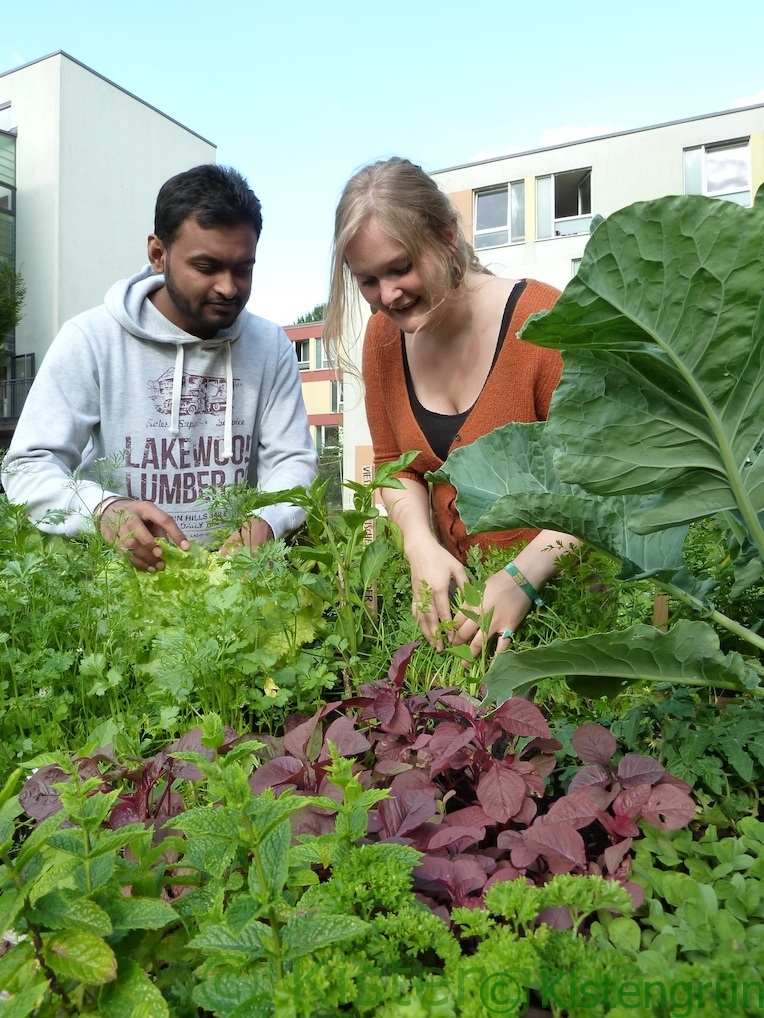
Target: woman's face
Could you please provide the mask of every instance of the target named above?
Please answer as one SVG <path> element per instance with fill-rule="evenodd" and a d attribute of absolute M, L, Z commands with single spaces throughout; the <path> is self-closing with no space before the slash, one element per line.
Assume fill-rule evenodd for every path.
<path fill-rule="evenodd" d="M 346 250 L 346 261 L 364 299 L 373 307 L 384 311 L 405 333 L 411 333 L 425 325 L 432 309 L 441 302 L 428 292 L 422 277 L 405 248 L 382 228 L 375 216 L 371 216 L 358 231 Z M 424 267 L 436 274 L 437 265 L 434 255 Z"/>

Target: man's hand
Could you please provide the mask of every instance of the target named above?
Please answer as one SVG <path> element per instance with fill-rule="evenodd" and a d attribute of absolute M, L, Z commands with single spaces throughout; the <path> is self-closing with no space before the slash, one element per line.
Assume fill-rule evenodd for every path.
<path fill-rule="evenodd" d="M 247 547 L 252 553 L 259 545 L 275 539 L 271 526 L 263 520 L 253 516 L 249 521 L 238 530 L 233 532 L 220 548 L 220 554 L 225 556 L 237 548 Z"/>
<path fill-rule="evenodd" d="M 188 550 L 190 543 L 172 517 L 151 502 L 126 499 L 117 499 L 106 506 L 98 520 L 98 527 L 105 538 L 114 543 L 118 549 L 128 554 L 130 563 L 136 568 L 152 572 L 162 570 L 165 565 L 161 548 L 157 543 L 157 537 L 167 537 L 183 550 Z"/>

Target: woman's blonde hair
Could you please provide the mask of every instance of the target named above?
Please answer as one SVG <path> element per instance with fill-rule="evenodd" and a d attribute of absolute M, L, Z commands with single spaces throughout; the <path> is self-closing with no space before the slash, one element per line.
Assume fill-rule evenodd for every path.
<path fill-rule="evenodd" d="M 404 158 L 394 157 L 364 166 L 345 185 L 336 210 L 329 299 L 324 334 L 340 365 L 351 369 L 343 329 L 350 304 L 349 291 L 357 301 L 358 293 L 346 261 L 347 248 L 372 213 L 385 232 L 404 247 L 431 294 L 442 301 L 453 300 L 469 271 L 487 272 L 463 234 L 458 213 L 448 197 L 421 167 Z M 435 270 L 427 272 L 425 255 L 435 264 Z"/>

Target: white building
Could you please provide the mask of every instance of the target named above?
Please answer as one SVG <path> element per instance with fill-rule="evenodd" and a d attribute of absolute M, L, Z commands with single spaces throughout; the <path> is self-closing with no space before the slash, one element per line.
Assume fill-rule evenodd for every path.
<path fill-rule="evenodd" d="M 14 259 L 28 289 L 22 319 L 9 343 L 5 365 L 0 362 L 0 439 L 10 434 L 33 373 L 64 320 L 99 303 L 112 282 L 130 275 L 146 263 L 146 239 L 153 227 L 154 202 L 161 183 L 176 173 L 216 159 L 215 145 L 61 51 L 0 75 L 0 257 Z"/>
<path fill-rule="evenodd" d="M 589 236 L 589 227 L 594 214 L 606 216 L 634 202 L 675 194 L 702 194 L 750 205 L 764 180 L 764 105 L 758 105 L 455 166 L 432 174 L 459 210 L 466 235 L 471 240 L 481 261 L 502 277 L 532 277 L 563 289 L 575 272 Z M 345 374 L 344 440 L 345 476 L 361 481 L 374 460 L 359 387 Z M 356 346 L 360 365 L 360 341 Z"/>

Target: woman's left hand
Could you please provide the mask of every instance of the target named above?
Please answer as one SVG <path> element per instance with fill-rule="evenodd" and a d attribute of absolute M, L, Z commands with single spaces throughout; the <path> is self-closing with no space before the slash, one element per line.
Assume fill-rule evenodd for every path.
<path fill-rule="evenodd" d="M 474 657 L 479 655 L 486 640 L 498 633 L 497 651 L 507 650 L 511 640 L 501 635 L 508 630 L 514 632 L 519 628 L 532 606 L 532 602 L 503 568 L 486 581 L 482 605 L 480 611 L 476 611 L 477 620 L 470 619 L 461 611 L 456 613 L 453 620 L 455 629 L 452 645 L 456 646 L 468 643 Z M 486 616 L 492 608 L 493 612 L 487 633 L 481 629 L 480 618 Z"/>

